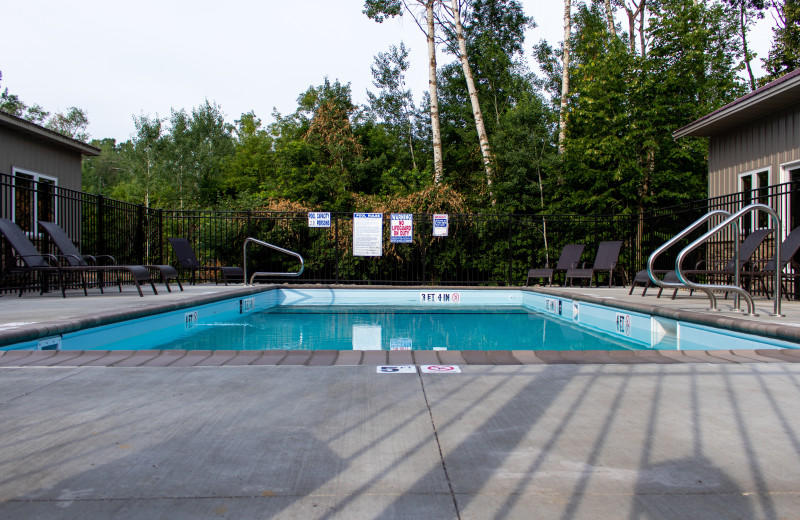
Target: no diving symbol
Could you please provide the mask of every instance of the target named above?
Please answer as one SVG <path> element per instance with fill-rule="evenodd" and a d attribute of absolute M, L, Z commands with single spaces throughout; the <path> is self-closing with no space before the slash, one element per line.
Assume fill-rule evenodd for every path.
<path fill-rule="evenodd" d="M 458 366 L 446 365 L 422 365 L 421 368 L 422 373 L 460 373 L 461 371 Z"/>
<path fill-rule="evenodd" d="M 460 300 L 460 293 L 456 292 L 454 294 L 453 292 L 451 298 L 453 302 L 458 303 Z"/>

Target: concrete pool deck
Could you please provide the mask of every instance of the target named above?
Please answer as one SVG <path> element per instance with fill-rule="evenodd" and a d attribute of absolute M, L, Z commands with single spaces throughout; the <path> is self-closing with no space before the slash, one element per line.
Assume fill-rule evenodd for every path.
<path fill-rule="evenodd" d="M 208 366 L 214 355 L 173 357 L 169 367 L 150 364 L 131 353 L 115 362 L 101 362 L 109 353 L 34 353 L 28 359 L 6 352 L 0 361 L 0 519 L 218 519 L 223 518 L 378 519 L 615 519 L 620 518 L 787 519 L 800 517 L 800 365 L 784 350 L 781 358 L 755 353 L 690 354 L 683 358 L 648 359 L 586 358 L 518 359 L 476 359 L 461 353 L 460 374 L 382 374 L 376 370 L 377 359 L 362 357 L 344 367 L 341 356 L 333 357 L 334 366 L 309 366 L 326 359 L 324 352 L 306 358 L 278 359 L 282 366 L 258 364 L 236 355 L 224 366 Z M 108 292 L 104 297 L 0 297 L 5 331 L 59 327 L 89 318 L 101 321 L 116 312 L 148 312 L 154 305 L 181 306 L 186 301 L 234 294 L 242 288 L 198 286 L 181 293 L 137 296 Z M 708 305 L 698 296 L 670 301 L 632 296 L 631 303 L 670 305 L 684 311 Z M 800 306 L 784 301 L 785 323 L 800 324 Z M 590 289 L 582 291 L 596 298 L 623 297 L 622 289 Z M 760 316 L 765 327 L 775 319 Z"/>
<path fill-rule="evenodd" d="M 60 351 L 35 351 L 0 352 L 0 366 L 158 366 L 297 365 L 474 364 L 478 365 L 634 363 L 705 363 L 800 362 L 800 349 L 723 350 L 701 351 L 486 351 L 238 351 Z M 0 345 L 56 335 L 80 329 L 179 309 L 266 290 L 274 286 L 249 287 L 202 284 L 169 293 L 160 285 L 158 296 L 148 292 L 141 298 L 133 287 L 125 287 L 123 292 L 109 289 L 104 295 L 74 291 L 65 299 L 57 292 L 41 295 L 27 294 L 20 298 L 7 294 L 0 298 Z M 800 343 L 800 302 L 782 301 L 782 317 L 772 317 L 774 302 L 762 298 L 755 300 L 757 317 L 734 312 L 732 300 L 718 299 L 719 312 L 710 312 L 707 297 L 680 291 L 675 301 L 667 297 L 655 298 L 656 290 L 642 298 L 640 287 L 630 296 L 625 288 L 537 288 L 532 289 L 552 295 L 583 300 L 648 314 L 658 314 L 677 319 L 691 319 L 703 324 L 783 339 Z M 328 286 L 301 286 L 309 288 L 332 287 Z"/>

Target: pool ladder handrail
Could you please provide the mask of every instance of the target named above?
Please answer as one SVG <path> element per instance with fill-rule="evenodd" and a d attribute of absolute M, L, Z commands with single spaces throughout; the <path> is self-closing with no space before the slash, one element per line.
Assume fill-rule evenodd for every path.
<path fill-rule="evenodd" d="M 664 282 L 653 274 L 653 268 L 656 258 L 680 240 L 712 218 L 718 216 L 730 217 L 730 213 L 724 210 L 713 210 L 698 219 L 657 249 L 649 256 L 647 266 L 647 273 L 651 281 L 656 285 L 662 288 L 671 289 L 685 288 L 686 286 L 682 283 Z M 707 294 L 712 302 L 712 309 L 716 304 L 714 297 L 710 290 L 702 289 L 701 290 Z"/>
<path fill-rule="evenodd" d="M 279 252 L 296 257 L 300 262 L 300 270 L 297 272 L 254 272 L 250 278 L 249 285 L 253 285 L 253 280 L 257 277 L 282 276 L 295 277 L 299 277 L 302 273 L 304 269 L 304 259 L 300 254 L 260 240 L 250 237 L 245 240 L 243 247 L 244 279 L 243 284 L 248 286 L 247 271 L 247 247 L 249 243 L 253 243 L 270 248 Z"/>
<path fill-rule="evenodd" d="M 756 316 L 752 296 L 745 290 L 739 287 L 740 262 L 739 257 L 739 231 L 738 220 L 747 213 L 760 210 L 765 212 L 772 218 L 775 232 L 775 288 L 774 317 L 782 317 L 781 310 L 781 282 L 780 278 L 781 264 L 781 250 L 782 225 L 778 214 L 769 206 L 759 203 L 753 203 L 736 212 L 684 248 L 677 256 L 675 266 L 677 277 L 687 288 L 704 291 L 709 296 L 711 304 L 711 310 L 716 310 L 716 299 L 711 290 L 731 292 L 736 293 L 735 310 L 739 311 L 739 303 L 738 296 L 741 295 L 747 303 L 749 315 Z M 729 226 L 734 226 L 734 267 L 734 285 L 716 284 L 701 284 L 691 281 L 682 271 L 682 263 L 687 255 L 720 231 Z"/>

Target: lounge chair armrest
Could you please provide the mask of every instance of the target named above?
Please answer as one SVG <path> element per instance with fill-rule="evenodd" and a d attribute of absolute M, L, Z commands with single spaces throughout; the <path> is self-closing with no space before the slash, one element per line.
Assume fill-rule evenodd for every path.
<path fill-rule="evenodd" d="M 764 266 L 771 260 L 767 259 L 761 259 L 750 263 L 750 269 L 749 269 L 751 273 L 758 271 L 762 271 Z"/>
<path fill-rule="evenodd" d="M 80 265 L 84 257 L 76 255 L 70 254 L 68 255 L 56 255 L 57 260 L 59 263 L 59 265 L 63 265 L 67 266 L 71 265 L 68 259 L 74 259 L 78 261 L 78 265 Z"/>
<path fill-rule="evenodd" d="M 704 267 L 707 262 L 705 259 L 702 259 L 697 262 L 694 267 L 694 270 L 705 270 L 705 267 Z"/>
<path fill-rule="evenodd" d="M 96 265 L 118 265 L 114 257 L 110 255 L 99 255 L 92 257 Z"/>
<path fill-rule="evenodd" d="M 46 260 L 50 267 L 58 267 L 59 263 L 58 259 L 52 254 L 38 254 L 34 255 L 15 255 L 14 258 L 16 260 L 28 258 L 35 258 L 40 257 L 46 259 Z"/>

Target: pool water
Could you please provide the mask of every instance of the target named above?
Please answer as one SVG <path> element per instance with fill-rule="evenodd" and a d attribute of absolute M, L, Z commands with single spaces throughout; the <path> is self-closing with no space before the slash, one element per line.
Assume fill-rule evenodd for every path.
<path fill-rule="evenodd" d="M 523 307 L 505 307 L 496 310 L 481 308 L 436 309 L 404 306 L 391 307 L 335 306 L 277 306 L 266 310 L 247 314 L 238 319 L 200 323 L 175 335 L 153 334 L 132 337 L 105 345 L 107 349 L 265 350 L 272 349 L 299 350 L 411 350 L 608 350 L 639 349 L 643 346 L 629 339 L 586 329 Z"/>

